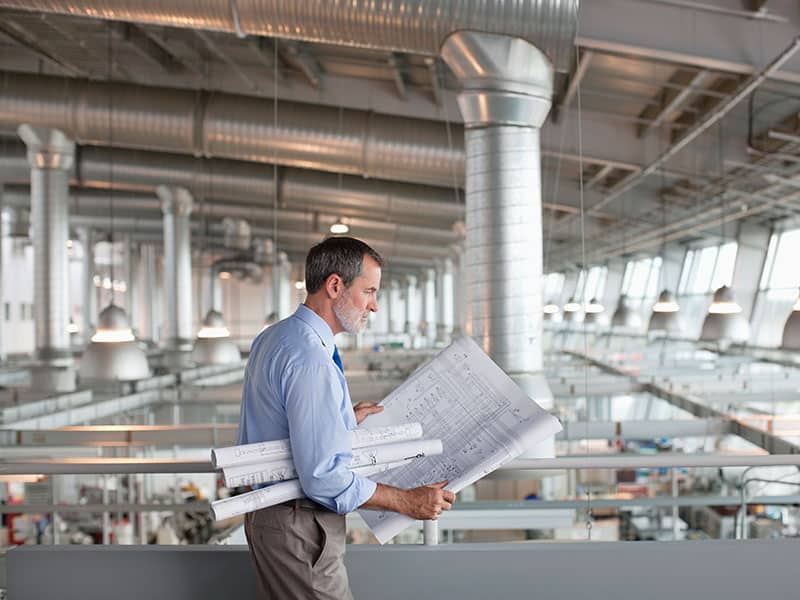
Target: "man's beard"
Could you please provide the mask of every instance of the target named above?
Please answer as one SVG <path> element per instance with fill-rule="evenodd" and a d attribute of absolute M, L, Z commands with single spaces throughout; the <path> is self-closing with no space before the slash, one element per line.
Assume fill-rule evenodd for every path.
<path fill-rule="evenodd" d="M 342 296 L 335 301 L 333 305 L 333 310 L 342 327 L 346 332 L 354 335 L 358 334 L 366 323 L 369 312 L 363 312 L 351 303 L 346 296 Z"/>

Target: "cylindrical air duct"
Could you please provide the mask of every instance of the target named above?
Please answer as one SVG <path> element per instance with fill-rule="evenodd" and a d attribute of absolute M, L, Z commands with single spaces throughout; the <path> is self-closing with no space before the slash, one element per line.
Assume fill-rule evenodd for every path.
<path fill-rule="evenodd" d="M 553 83 L 553 68 L 545 55 L 531 44 L 520 39 L 465 31 L 452 34 L 443 44 L 442 57 L 463 85 L 458 101 L 465 123 L 467 257 L 472 298 L 472 335 L 497 364 L 507 372 L 529 396 L 547 409 L 552 405 L 552 397 L 542 372 L 542 236 L 540 150 L 540 128 L 550 108 Z"/>
<path fill-rule="evenodd" d="M 21 125 L 17 131 L 27 146 L 27 156 L 31 169 L 31 217 L 33 229 L 34 269 L 34 311 L 36 350 L 36 357 L 46 363 L 68 365 L 72 363 L 69 334 L 67 328 L 69 317 L 67 240 L 68 236 L 68 202 L 69 180 L 68 172 L 74 159 L 75 145 L 60 130 Z"/>
<path fill-rule="evenodd" d="M 193 199 L 189 191 L 182 187 L 160 186 L 155 189 L 162 203 L 164 232 L 164 245 L 165 267 L 164 285 L 167 296 L 167 348 L 176 351 L 189 351 L 192 346 L 192 281 L 191 258 L 191 233 L 190 216 L 193 206 Z"/>

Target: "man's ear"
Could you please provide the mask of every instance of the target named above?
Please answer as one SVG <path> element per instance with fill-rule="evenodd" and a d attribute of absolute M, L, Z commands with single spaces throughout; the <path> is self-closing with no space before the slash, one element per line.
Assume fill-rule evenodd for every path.
<path fill-rule="evenodd" d="M 342 292 L 344 288 L 343 282 L 340 276 L 334 273 L 330 275 L 326 281 L 325 286 L 329 297 L 334 298 L 338 297 Z"/>

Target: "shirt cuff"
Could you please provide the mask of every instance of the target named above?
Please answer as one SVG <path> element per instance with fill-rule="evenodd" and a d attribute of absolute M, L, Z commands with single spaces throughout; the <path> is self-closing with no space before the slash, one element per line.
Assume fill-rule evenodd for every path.
<path fill-rule="evenodd" d="M 353 511 L 370 499 L 375 492 L 378 484 L 353 472 L 353 479 L 350 485 L 340 494 L 333 499 L 335 506 L 335 510 L 338 514 L 343 515 Z"/>

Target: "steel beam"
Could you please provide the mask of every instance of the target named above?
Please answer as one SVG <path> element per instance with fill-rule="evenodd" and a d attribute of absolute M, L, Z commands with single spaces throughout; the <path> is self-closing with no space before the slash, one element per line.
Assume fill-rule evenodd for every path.
<path fill-rule="evenodd" d="M 771 57 L 777 55 L 800 32 L 800 6 L 795 0 L 771 0 L 769 13 L 771 20 L 762 20 L 761 26 L 754 26 L 754 13 L 730 11 L 730 3 L 723 0 L 704 0 L 703 4 L 672 2 L 643 2 L 639 0 L 584 1 L 581 6 L 576 44 L 585 49 L 624 55 L 650 60 L 680 64 L 697 68 L 746 75 L 757 73 Z M 800 79 L 800 60 L 793 60 L 783 65 L 768 76 L 773 79 L 799 83 Z"/>
<path fill-rule="evenodd" d="M 136 53 L 162 68 L 166 72 L 173 75 L 183 73 L 186 69 L 186 65 L 154 40 L 143 28 L 130 23 L 110 21 L 106 24 L 111 32 L 135 51 Z"/>

